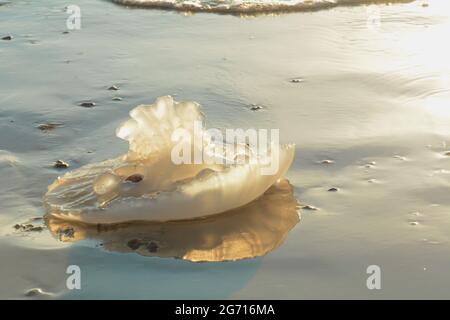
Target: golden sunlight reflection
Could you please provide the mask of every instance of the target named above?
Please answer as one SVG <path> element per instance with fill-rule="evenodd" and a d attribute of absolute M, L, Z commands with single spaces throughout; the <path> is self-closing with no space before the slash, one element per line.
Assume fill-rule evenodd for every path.
<path fill-rule="evenodd" d="M 435 119 L 446 118 L 450 116 L 450 47 L 447 40 L 450 33 L 450 1 L 422 1 L 411 5 L 423 7 L 418 11 L 413 10 L 413 14 L 407 22 L 414 27 L 408 32 L 402 32 L 390 29 L 390 34 L 395 34 L 392 38 L 386 35 L 386 39 L 395 53 L 395 63 L 401 63 L 407 67 L 402 72 L 408 75 L 411 83 L 423 84 L 420 90 L 415 86 L 408 92 L 410 97 L 414 97 L 409 102 L 428 113 Z"/>
<path fill-rule="evenodd" d="M 65 221 L 49 216 L 46 221 L 48 228 L 55 237 L 64 242 L 70 242 L 88 239 L 96 240 L 105 250 L 124 253 L 135 252 L 144 256 L 173 257 L 196 262 L 208 262 L 229 261 L 255 257 L 264 255 L 278 247 L 284 240 L 291 229 L 299 222 L 298 203 L 293 194 L 293 188 L 287 180 L 283 180 L 265 192 L 263 196 L 243 207 L 220 214 L 201 219 L 159 223 L 127 223 L 111 225 L 90 225 Z"/>

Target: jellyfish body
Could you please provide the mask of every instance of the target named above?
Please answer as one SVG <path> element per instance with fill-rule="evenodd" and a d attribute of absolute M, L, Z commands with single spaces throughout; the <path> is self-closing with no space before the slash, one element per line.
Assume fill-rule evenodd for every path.
<path fill-rule="evenodd" d="M 293 160 L 295 145 L 272 146 L 264 155 L 250 157 L 251 150 L 247 147 L 231 149 L 216 149 L 208 155 L 208 161 L 179 161 L 180 154 L 175 153 L 178 158 L 174 159 L 174 151 L 182 145 L 183 153 L 181 157 L 199 152 L 203 153 L 206 146 L 203 124 L 203 115 L 198 104 L 194 102 L 174 102 L 170 96 L 157 98 L 155 104 L 138 106 L 130 112 L 130 119 L 124 122 L 116 131 L 117 136 L 129 142 L 129 152 L 117 158 L 84 166 L 59 178 L 50 186 L 44 197 L 45 204 L 50 215 L 67 220 L 89 223 L 117 223 L 129 221 L 161 221 L 184 220 L 220 213 L 243 206 L 259 197 L 271 186 L 284 176 Z M 263 170 L 275 155 L 278 164 L 273 174 L 262 174 Z M 245 160 L 238 162 L 226 161 L 238 157 Z"/>

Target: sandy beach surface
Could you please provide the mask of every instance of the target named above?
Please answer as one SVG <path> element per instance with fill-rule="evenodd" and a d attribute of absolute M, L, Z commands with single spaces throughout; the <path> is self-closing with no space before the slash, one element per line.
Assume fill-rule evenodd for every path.
<path fill-rule="evenodd" d="M 337 298 L 341 299 L 448 298 L 450 294 L 450 194 L 450 45 L 450 7 L 447 1 L 416 1 L 409 3 L 345 6 L 319 11 L 245 17 L 207 13 L 188 13 L 125 7 L 106 1 L 76 0 L 82 14 L 81 29 L 67 32 L 64 3 L 54 0 L 13 0 L 0 6 L 0 37 L 12 36 L 11 40 L 0 40 L 0 285 L 0 298 L 48 298 L 227 299 L 284 299 Z M 114 130 L 133 107 L 164 95 L 200 102 L 210 128 L 279 128 L 282 141 L 296 143 L 296 159 L 288 173 L 293 195 L 300 202 L 300 222 L 284 211 L 259 222 L 258 215 L 243 222 L 248 231 L 258 222 L 258 230 L 268 230 L 279 221 L 288 222 L 278 228 L 272 245 L 252 240 L 256 255 L 273 248 L 266 256 L 230 262 L 195 263 L 171 258 L 182 244 L 193 250 L 206 245 L 213 236 L 234 234 L 240 225 L 231 218 L 222 223 L 179 229 L 183 232 L 194 230 L 205 237 L 181 241 L 177 228 L 155 228 L 156 237 L 173 241 L 166 257 L 145 256 L 107 245 L 115 237 L 86 229 L 80 241 L 61 241 L 43 221 L 42 197 L 50 183 L 65 171 L 125 153 L 128 144 L 115 136 Z M 82 290 L 66 289 L 66 267 L 77 264 L 82 270 Z M 372 264 L 381 267 L 382 290 L 368 290 L 366 268 Z M 53 168 L 56 159 L 69 163 L 69 169 Z M 95 101 L 93 109 L 78 106 L 82 101 Z M 33 288 L 41 288 L 45 294 L 26 293 Z M 120 90 L 107 90 L 114 84 Z M 263 108 L 251 110 L 255 103 Z"/>

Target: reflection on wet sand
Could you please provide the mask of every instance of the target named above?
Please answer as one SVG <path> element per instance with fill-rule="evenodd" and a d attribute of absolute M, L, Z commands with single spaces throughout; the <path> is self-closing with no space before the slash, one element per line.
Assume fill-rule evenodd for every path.
<path fill-rule="evenodd" d="M 288 232 L 299 222 L 298 203 L 293 194 L 293 188 L 287 180 L 283 180 L 275 186 L 271 187 L 263 196 L 243 207 L 217 215 L 201 219 L 174 222 L 154 223 L 126 223 L 111 225 L 89 225 L 64 221 L 48 215 L 46 222 L 51 233 L 62 241 L 67 242 L 91 239 L 98 241 L 103 248 L 110 251 L 123 252 L 134 252 L 146 256 L 173 257 L 196 262 L 206 261 L 210 262 L 227 261 L 262 256 L 276 248 L 283 242 Z"/>

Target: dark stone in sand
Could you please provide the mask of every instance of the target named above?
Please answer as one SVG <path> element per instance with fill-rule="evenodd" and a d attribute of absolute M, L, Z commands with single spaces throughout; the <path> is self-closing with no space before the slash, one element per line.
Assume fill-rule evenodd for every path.
<path fill-rule="evenodd" d="M 63 31 L 62 34 L 69 34 L 71 32 L 67 31 Z"/>
<path fill-rule="evenodd" d="M 122 101 L 122 98 L 120 97 L 113 97 L 112 100 L 115 101 Z"/>
<path fill-rule="evenodd" d="M 86 108 L 91 108 L 97 105 L 95 104 L 97 103 L 90 101 L 84 101 L 86 102 L 81 102 L 79 105 Z"/>
<path fill-rule="evenodd" d="M 7 36 L 5 36 L 0 39 L 8 41 L 13 39 L 13 36 L 9 35 Z"/>
<path fill-rule="evenodd" d="M 113 85 L 109 87 L 108 90 L 116 91 L 120 89 L 115 85 Z"/>
<path fill-rule="evenodd" d="M 125 179 L 125 181 L 129 181 L 135 183 L 137 183 L 143 180 L 143 175 L 139 174 L 134 174 L 130 176 Z"/>
<path fill-rule="evenodd" d="M 450 151 L 448 151 L 444 153 L 445 156 L 449 156 L 450 158 Z"/>
<path fill-rule="evenodd" d="M 61 160 L 57 160 L 54 165 L 55 168 L 68 168 L 69 166 L 69 164 Z"/>
<path fill-rule="evenodd" d="M 330 192 L 335 192 L 339 191 L 339 189 L 334 187 L 327 190 Z"/>

